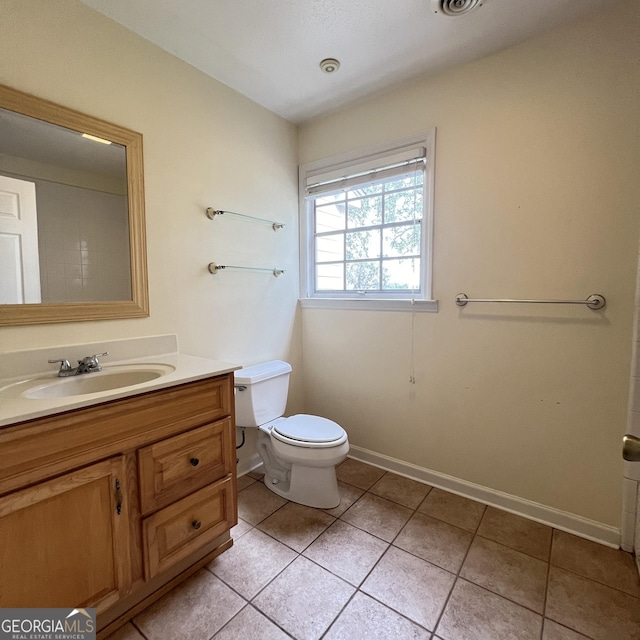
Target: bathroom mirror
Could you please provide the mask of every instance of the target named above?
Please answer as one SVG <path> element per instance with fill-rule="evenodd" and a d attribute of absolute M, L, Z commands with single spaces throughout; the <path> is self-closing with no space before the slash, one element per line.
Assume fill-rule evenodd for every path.
<path fill-rule="evenodd" d="M 14 325 L 142 317 L 149 315 L 148 308 L 142 143 L 141 134 L 16 90 L 0 85 L 0 325 Z"/>

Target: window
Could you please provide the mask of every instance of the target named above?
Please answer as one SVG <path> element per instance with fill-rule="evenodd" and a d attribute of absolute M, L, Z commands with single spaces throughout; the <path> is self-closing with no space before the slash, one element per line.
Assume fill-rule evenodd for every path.
<path fill-rule="evenodd" d="M 431 223 L 433 170 L 433 133 L 416 138 L 301 167 L 302 246 L 304 303 L 308 306 L 328 306 L 327 302 L 356 301 L 355 308 L 405 308 L 430 298 Z M 434 305 L 421 304 L 423 310 L 435 310 Z"/>

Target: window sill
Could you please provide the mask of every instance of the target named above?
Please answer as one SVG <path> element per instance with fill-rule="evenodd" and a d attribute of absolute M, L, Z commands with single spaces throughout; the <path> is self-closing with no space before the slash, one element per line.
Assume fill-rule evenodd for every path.
<path fill-rule="evenodd" d="M 434 313 L 438 312 L 438 300 L 417 300 L 412 304 L 411 300 L 381 299 L 352 299 L 330 298 L 300 298 L 300 306 L 304 309 L 330 309 L 353 310 L 382 311 L 427 312 Z"/>

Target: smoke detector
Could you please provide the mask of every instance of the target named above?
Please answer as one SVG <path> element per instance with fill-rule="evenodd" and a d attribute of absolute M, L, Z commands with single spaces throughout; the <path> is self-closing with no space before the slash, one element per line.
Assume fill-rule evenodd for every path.
<path fill-rule="evenodd" d="M 444 15 L 453 17 L 465 14 L 482 5 L 484 0 L 431 0 L 432 10 L 436 13 L 440 13 Z"/>
<path fill-rule="evenodd" d="M 331 58 L 326 58 L 321 61 L 319 65 L 322 71 L 328 74 L 336 73 L 340 67 L 340 63 L 337 59 Z"/>

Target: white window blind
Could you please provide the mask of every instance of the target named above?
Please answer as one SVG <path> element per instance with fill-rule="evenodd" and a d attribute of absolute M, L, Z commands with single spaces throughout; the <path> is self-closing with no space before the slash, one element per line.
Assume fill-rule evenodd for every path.
<path fill-rule="evenodd" d="M 311 195 L 345 189 L 357 185 L 362 187 L 375 182 L 416 170 L 424 170 L 426 163 L 426 150 L 423 146 L 395 153 L 380 155 L 368 158 L 355 164 L 350 163 L 343 167 L 333 167 L 327 171 L 309 173 L 306 179 L 305 188 L 307 195 Z"/>

